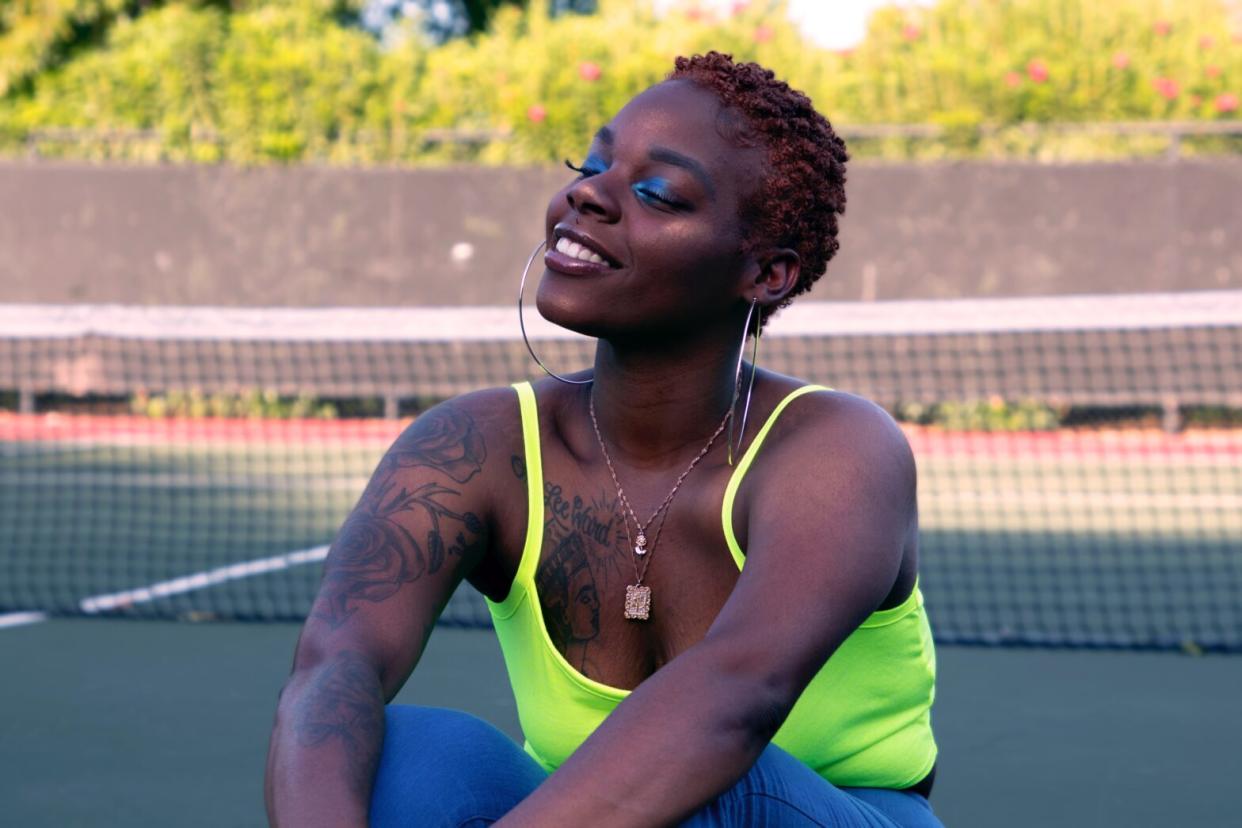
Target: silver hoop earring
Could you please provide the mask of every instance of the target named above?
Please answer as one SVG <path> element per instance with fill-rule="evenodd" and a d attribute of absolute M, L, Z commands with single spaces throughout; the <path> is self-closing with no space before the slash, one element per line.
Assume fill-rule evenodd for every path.
<path fill-rule="evenodd" d="M 732 398 L 728 442 L 728 462 L 730 466 L 734 465 L 735 452 L 733 434 L 734 417 L 732 412 L 740 395 L 741 372 L 746 340 L 750 332 L 752 316 L 756 318 L 756 326 L 751 364 L 751 370 L 745 402 L 743 406 L 741 425 L 738 431 L 738 439 L 736 452 L 740 452 L 753 390 L 757 366 L 758 345 L 760 336 L 759 331 L 761 324 L 761 313 L 758 309 L 757 300 L 752 300 L 744 328 L 735 373 L 735 390 Z"/>
<path fill-rule="evenodd" d="M 593 378 L 584 380 L 575 380 L 564 377 L 550 370 L 540 359 L 536 354 L 530 342 L 525 329 L 523 311 L 523 301 L 524 289 L 529 271 L 535 259 L 546 245 L 545 241 L 541 240 L 532 253 L 527 262 L 521 278 L 517 303 L 520 329 L 526 347 L 531 356 L 540 368 L 548 375 L 564 383 L 574 385 L 584 385 L 593 383 Z"/>

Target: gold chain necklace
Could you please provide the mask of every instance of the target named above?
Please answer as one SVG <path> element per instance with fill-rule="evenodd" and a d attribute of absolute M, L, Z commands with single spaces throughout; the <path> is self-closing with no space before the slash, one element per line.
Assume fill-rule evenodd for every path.
<path fill-rule="evenodd" d="M 640 522 L 622 488 L 611 460 L 597 422 L 592 389 L 589 399 L 589 412 L 595 434 L 619 497 L 628 515 L 622 515 L 628 544 L 631 540 L 629 533 L 629 518 L 633 519 L 638 534 L 633 540 L 634 563 L 636 583 L 626 587 L 624 618 L 631 620 L 649 620 L 651 600 L 651 589 L 643 583 L 651 558 L 649 553 L 653 553 L 672 501 L 687 476 L 706 455 L 725 428 L 732 415 L 733 405 L 726 413 L 720 424 L 704 447 L 677 479 L 671 490 L 646 523 Z M 654 539 L 648 548 L 646 532 L 657 518 L 660 518 Z M 640 571 L 639 565 L 640 558 L 644 562 Z"/>

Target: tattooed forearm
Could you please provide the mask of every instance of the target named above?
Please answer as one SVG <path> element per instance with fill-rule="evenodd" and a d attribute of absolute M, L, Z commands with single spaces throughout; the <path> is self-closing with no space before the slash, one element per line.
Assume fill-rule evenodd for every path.
<path fill-rule="evenodd" d="M 404 584 L 438 572 L 450 557 L 472 559 L 481 553 L 485 543 L 483 522 L 475 513 L 453 509 L 450 504 L 461 497 L 462 491 L 430 481 L 413 487 L 398 485 L 401 471 L 420 465 L 445 474 L 456 483 L 464 483 L 480 471 L 486 456 L 484 442 L 468 414 L 446 407 L 424 416 L 429 422 L 418 421 L 386 454 L 357 506 L 340 531 L 325 562 L 324 581 L 312 615 L 338 628 L 365 602 L 380 603 L 398 592 Z"/>
<path fill-rule="evenodd" d="M 377 766 L 383 737 L 384 723 L 383 697 L 379 677 L 375 670 L 360 654 L 346 651 L 325 666 L 299 702 L 295 716 L 294 727 L 298 742 L 305 747 L 318 747 L 332 743 L 340 746 L 347 755 L 347 778 L 351 788 L 361 796 L 367 795 Z"/>

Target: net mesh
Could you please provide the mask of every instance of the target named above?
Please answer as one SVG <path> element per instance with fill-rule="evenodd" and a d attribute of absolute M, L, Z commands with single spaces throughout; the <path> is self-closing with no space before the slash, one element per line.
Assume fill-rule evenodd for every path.
<path fill-rule="evenodd" d="M 921 581 L 940 642 L 1242 651 L 1242 292 L 865 304 L 802 303 L 773 320 L 759 354 L 763 366 L 869 397 L 894 412 L 911 440 L 920 474 Z M 328 545 L 386 447 L 417 409 L 438 398 L 536 375 L 509 309 L 278 310 L 9 306 L 0 309 L 0 611 L 213 619 L 298 619 L 308 610 Z M 544 361 L 563 371 L 589 364 L 592 344 L 532 318 L 527 325 Z M 464 586 L 445 611 L 442 623 L 482 627 L 490 622 L 481 597 Z"/>

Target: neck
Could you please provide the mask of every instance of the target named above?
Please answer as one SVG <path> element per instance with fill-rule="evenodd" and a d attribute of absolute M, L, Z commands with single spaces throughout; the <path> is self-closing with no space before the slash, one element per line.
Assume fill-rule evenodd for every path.
<path fill-rule="evenodd" d="M 596 348 L 593 384 L 584 390 L 593 395 L 598 425 L 613 457 L 629 465 L 649 468 L 670 467 L 683 463 L 687 455 L 697 453 L 716 430 L 728 410 L 734 395 L 738 343 L 722 347 L 720 337 L 704 337 L 676 344 L 663 343 L 657 348 L 626 347 L 601 339 Z M 724 435 L 717 442 L 723 445 Z"/>

